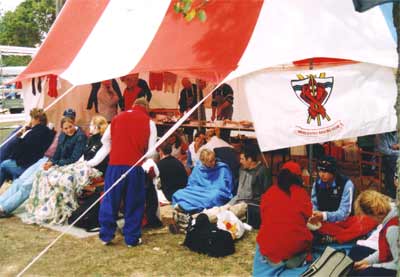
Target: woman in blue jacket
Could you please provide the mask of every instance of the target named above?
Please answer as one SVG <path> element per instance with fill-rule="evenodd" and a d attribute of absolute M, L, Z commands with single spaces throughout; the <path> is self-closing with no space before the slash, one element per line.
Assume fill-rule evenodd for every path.
<path fill-rule="evenodd" d="M 79 127 L 75 125 L 73 120 L 68 117 L 63 117 L 61 122 L 62 133 L 60 135 L 57 146 L 56 151 L 53 157 L 43 165 L 43 169 L 48 170 L 51 166 L 55 165 L 62 166 L 70 164 L 75 162 L 79 160 L 83 153 L 85 148 L 87 137 Z"/>

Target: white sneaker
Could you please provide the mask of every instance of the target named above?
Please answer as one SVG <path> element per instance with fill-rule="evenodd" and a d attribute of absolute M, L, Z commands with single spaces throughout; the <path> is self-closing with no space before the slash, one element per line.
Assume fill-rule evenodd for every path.
<path fill-rule="evenodd" d="M 2 207 L 0 205 L 0 218 L 5 218 L 10 216 L 10 214 L 8 214 L 4 211 Z"/>
<path fill-rule="evenodd" d="M 106 246 L 111 244 L 111 241 L 102 241 L 101 239 L 101 243 Z"/>
<path fill-rule="evenodd" d="M 136 244 L 130 245 L 128 243 L 127 247 L 130 248 L 137 246 L 142 244 L 142 240 L 143 239 L 139 238 Z"/>

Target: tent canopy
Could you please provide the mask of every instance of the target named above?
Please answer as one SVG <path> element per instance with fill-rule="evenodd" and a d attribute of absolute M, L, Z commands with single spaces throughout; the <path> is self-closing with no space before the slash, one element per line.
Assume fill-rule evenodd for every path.
<path fill-rule="evenodd" d="M 344 59 L 375 64 L 395 68 L 397 59 L 396 44 L 387 21 L 378 7 L 363 13 L 356 13 L 351 1 L 337 1 L 323 0 L 319 1 L 297 0 L 295 6 L 291 0 L 250 1 L 236 0 L 229 1 L 213 0 L 206 5 L 207 20 L 203 23 L 195 19 L 191 22 L 186 22 L 181 15 L 174 12 L 173 7 L 174 1 L 157 0 L 141 1 L 117 0 L 99 0 L 94 3 L 90 0 L 68 0 L 34 59 L 25 71 L 19 76 L 18 80 L 51 74 L 57 75 L 75 85 L 85 84 L 126 75 L 130 72 L 157 71 L 167 71 L 217 82 L 222 80 L 231 72 L 230 79 L 265 68 L 313 57 L 322 57 Z"/>
<path fill-rule="evenodd" d="M 238 80 L 239 93 L 245 92 L 262 151 L 292 146 L 389 131 L 395 129 L 396 119 L 394 105 L 396 91 L 393 69 L 397 67 L 396 39 L 388 9 L 374 8 L 362 13 L 355 12 L 352 1 L 311 0 L 297 0 L 295 4 L 290 0 L 210 0 L 206 6 L 207 19 L 204 23 L 195 19 L 189 23 L 172 9 L 176 1 L 154 0 L 142 1 L 120 0 L 68 0 L 38 52 L 28 67 L 16 80 L 21 80 L 53 74 L 73 85 L 79 86 L 126 75 L 131 72 L 160 72 L 168 71 L 183 76 L 203 79 L 216 83 L 223 81 Z M 326 76 L 317 79 L 327 95 L 316 109 L 311 96 L 308 103 L 301 101 L 301 91 L 290 84 L 299 83 L 305 90 L 311 83 L 305 78 L 322 75 Z M 36 97 L 32 103 L 45 103 L 42 98 Z M 297 74 L 304 74 L 305 80 L 296 80 Z M 329 117 L 319 114 L 324 108 Z M 273 142 L 271 134 L 279 134 Z M 293 66 L 307 70 L 294 70 Z M 271 73 L 280 68 L 281 73 Z M 312 71 L 310 65 L 316 66 Z"/>

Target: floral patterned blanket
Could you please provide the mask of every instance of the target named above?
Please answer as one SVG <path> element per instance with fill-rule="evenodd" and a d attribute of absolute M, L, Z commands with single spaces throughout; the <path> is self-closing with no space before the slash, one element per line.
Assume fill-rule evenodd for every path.
<path fill-rule="evenodd" d="M 77 198 L 84 187 L 90 184 L 92 178 L 98 177 L 102 175 L 100 171 L 88 166 L 86 162 L 78 162 L 64 166 L 54 166 L 47 170 L 39 170 L 34 179 L 32 190 L 28 199 L 25 204 L 26 214 L 22 217 L 23 222 L 30 224 L 63 224 L 71 215 L 74 210 L 78 208 Z"/>

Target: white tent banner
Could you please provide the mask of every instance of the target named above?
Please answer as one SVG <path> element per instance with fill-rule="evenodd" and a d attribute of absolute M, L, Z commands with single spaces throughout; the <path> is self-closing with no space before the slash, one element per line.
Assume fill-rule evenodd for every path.
<path fill-rule="evenodd" d="M 261 151 L 267 151 L 281 148 L 322 142 L 396 130 L 396 115 L 394 107 L 396 96 L 396 87 L 394 73 L 392 68 L 362 63 L 357 64 L 320 68 L 312 70 L 304 70 L 297 68 L 276 72 L 260 71 L 243 77 L 243 82 Z"/>

